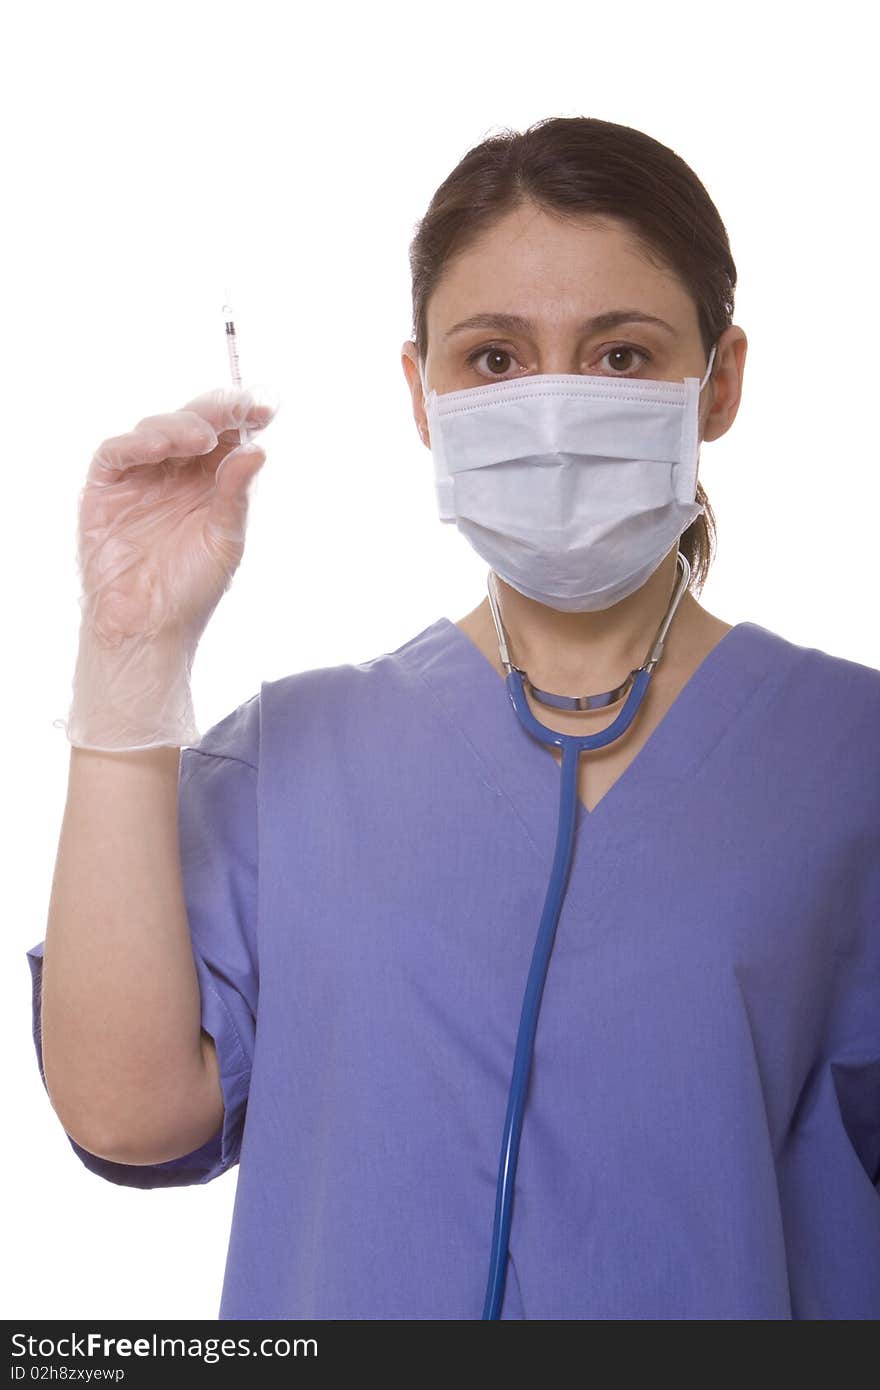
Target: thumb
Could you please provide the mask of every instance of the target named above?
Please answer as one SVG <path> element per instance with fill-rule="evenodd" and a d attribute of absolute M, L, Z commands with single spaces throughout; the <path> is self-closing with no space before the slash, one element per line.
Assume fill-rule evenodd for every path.
<path fill-rule="evenodd" d="M 218 466 L 214 476 L 215 489 L 221 496 L 229 498 L 238 496 L 245 491 L 253 478 L 266 460 L 266 453 L 259 443 L 253 441 L 245 445 L 238 446 L 223 458 Z"/>

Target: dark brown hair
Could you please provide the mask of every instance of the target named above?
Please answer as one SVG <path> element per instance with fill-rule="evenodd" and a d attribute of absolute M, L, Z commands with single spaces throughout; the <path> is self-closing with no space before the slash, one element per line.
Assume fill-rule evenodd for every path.
<path fill-rule="evenodd" d="M 505 129 L 469 150 L 436 191 L 423 218 L 417 223 L 409 251 L 412 280 L 413 319 L 412 336 L 422 361 L 427 353 L 427 302 L 448 264 L 500 218 L 526 200 L 560 216 L 609 215 L 627 224 L 641 253 L 652 263 L 676 273 L 695 301 L 706 356 L 732 319 L 737 274 L 725 228 L 716 207 L 694 172 L 674 151 L 637 129 L 589 117 L 552 117 L 536 122 L 523 132 Z M 695 497 L 706 509 L 683 533 L 678 544 L 692 565 L 691 589 L 699 595 L 714 557 L 716 534 L 715 517 L 701 483 Z"/>

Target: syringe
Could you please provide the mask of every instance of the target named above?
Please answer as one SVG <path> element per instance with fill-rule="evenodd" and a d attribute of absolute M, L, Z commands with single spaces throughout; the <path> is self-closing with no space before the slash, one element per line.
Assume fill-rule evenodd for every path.
<path fill-rule="evenodd" d="M 238 357 L 237 340 L 232 306 L 229 302 L 230 295 L 227 289 L 227 301 L 223 307 L 227 346 L 233 383 L 237 388 L 241 388 L 242 382 Z M 240 444 L 244 445 L 250 442 L 250 436 L 248 430 L 243 426 L 239 428 Z"/>

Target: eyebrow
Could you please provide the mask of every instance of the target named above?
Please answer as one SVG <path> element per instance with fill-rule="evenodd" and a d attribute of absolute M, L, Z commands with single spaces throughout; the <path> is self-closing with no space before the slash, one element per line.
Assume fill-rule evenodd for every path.
<path fill-rule="evenodd" d="M 535 326 L 531 320 L 515 314 L 483 312 L 471 316 L 457 323 L 444 334 L 443 342 L 461 331 L 478 328 L 489 329 L 499 329 L 511 332 L 532 332 Z M 636 309 L 622 309 L 609 311 L 584 321 L 577 327 L 580 334 L 603 332 L 624 323 L 635 322 L 649 323 L 662 327 L 674 335 L 677 331 L 663 319 Z"/>

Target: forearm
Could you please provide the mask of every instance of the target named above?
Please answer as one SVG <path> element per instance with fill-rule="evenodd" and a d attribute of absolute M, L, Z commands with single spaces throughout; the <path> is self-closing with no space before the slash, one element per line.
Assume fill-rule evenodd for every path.
<path fill-rule="evenodd" d="M 188 926 L 180 861 L 177 802 L 180 749 L 167 747 L 134 752 L 106 753 L 72 747 L 67 797 L 53 881 L 44 948 L 42 1011 L 43 1058 L 48 1091 L 63 1126 L 86 1147 L 141 1149 L 163 1143 L 164 1133 L 180 1152 L 181 1125 L 193 1114 L 193 1148 L 205 1140 L 200 1099 L 209 1088 L 200 1025 L 200 997 Z"/>

